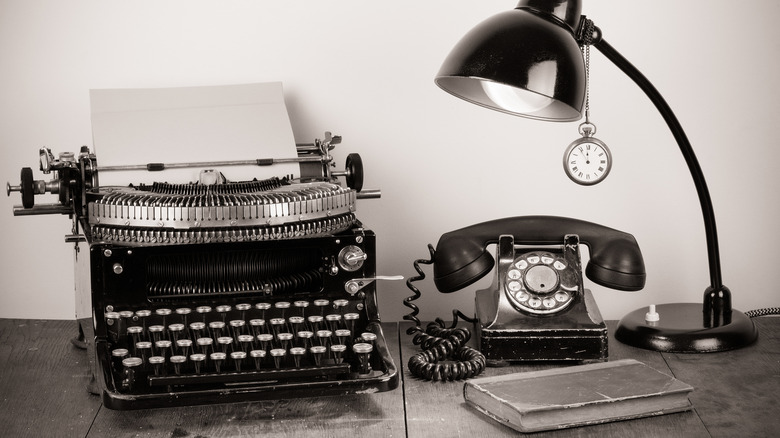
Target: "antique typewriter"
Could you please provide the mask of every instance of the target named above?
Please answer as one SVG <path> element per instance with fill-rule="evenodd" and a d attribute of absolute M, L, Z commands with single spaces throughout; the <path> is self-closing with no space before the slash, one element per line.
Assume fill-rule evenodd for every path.
<path fill-rule="evenodd" d="M 99 166 L 95 155 L 85 146 L 77 154 L 66 152 L 55 157 L 48 148 L 40 149 L 40 170 L 52 177 L 51 181 L 34 180 L 31 168 L 22 168 L 20 185 L 7 186 L 7 192 L 21 192 L 22 205 L 14 207 L 14 215 L 62 214 L 71 216 L 74 230 L 65 240 L 75 243 L 77 317 L 90 360 L 93 392 L 101 394 L 104 405 L 114 410 L 386 391 L 397 387 L 399 378 L 380 325 L 376 293 L 376 276 L 375 235 L 355 217 L 356 199 L 380 196 L 377 190 L 363 190 L 363 167 L 359 154 L 349 154 L 344 171 L 337 172 L 330 152 L 341 139 L 326 132 L 325 139 L 297 145 L 298 157 L 282 160 L 299 162 L 301 175 L 233 182 L 209 168 L 237 165 L 273 166 L 279 159 L 261 159 L 232 162 L 153 164 L 133 166 Z M 98 175 L 110 171 L 140 169 L 150 171 L 186 167 L 202 168 L 198 182 L 99 186 Z M 58 195 L 57 203 L 36 205 L 35 196 L 47 193 Z"/>

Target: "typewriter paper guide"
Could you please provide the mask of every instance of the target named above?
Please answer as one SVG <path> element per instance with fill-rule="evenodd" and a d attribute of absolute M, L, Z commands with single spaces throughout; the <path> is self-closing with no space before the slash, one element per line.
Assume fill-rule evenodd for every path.
<path fill-rule="evenodd" d="M 240 85 L 139 89 L 99 89 L 90 91 L 94 151 L 98 159 L 98 169 L 102 166 L 133 165 L 153 163 L 179 163 L 239 160 L 253 160 L 261 158 L 297 158 L 294 136 L 285 104 L 281 82 Z M 156 182 L 185 183 L 197 181 L 201 168 L 185 168 L 153 172 L 143 171 L 120 171 L 99 173 L 101 186 Z M 223 173 L 230 182 L 289 175 L 300 176 L 297 162 L 264 167 L 254 166 L 207 166 Z"/>

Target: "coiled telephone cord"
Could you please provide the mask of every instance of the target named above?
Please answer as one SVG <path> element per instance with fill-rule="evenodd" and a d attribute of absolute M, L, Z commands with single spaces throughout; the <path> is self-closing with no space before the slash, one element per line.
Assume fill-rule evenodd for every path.
<path fill-rule="evenodd" d="M 421 323 L 417 315 L 420 309 L 411 302 L 421 297 L 421 292 L 411 283 L 425 279 L 425 275 L 419 264 L 433 264 L 435 252 L 433 246 L 428 244 L 430 259 L 420 259 L 414 261 L 413 266 L 419 275 L 408 279 L 406 285 L 415 295 L 405 298 L 403 304 L 413 310 L 409 314 L 404 315 L 403 319 L 415 322 L 416 326 L 407 329 L 407 335 L 414 335 L 412 342 L 416 345 L 420 345 L 423 351 L 412 356 L 408 363 L 408 368 L 414 376 L 428 380 L 439 381 L 448 381 L 465 379 L 477 376 L 485 369 L 486 360 L 483 354 L 477 350 L 465 345 L 470 339 L 470 331 L 466 328 L 456 328 L 458 317 L 473 323 L 473 319 L 467 317 L 459 311 L 453 309 L 453 324 L 449 327 L 445 327 L 444 321 L 439 318 L 434 322 L 428 324 L 424 332 L 421 327 Z"/>

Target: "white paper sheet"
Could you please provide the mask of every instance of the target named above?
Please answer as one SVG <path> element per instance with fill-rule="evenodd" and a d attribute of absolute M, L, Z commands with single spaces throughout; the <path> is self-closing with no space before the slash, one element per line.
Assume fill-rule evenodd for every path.
<path fill-rule="evenodd" d="M 90 91 L 94 151 L 97 155 L 98 169 L 104 166 L 133 165 L 152 163 L 181 163 L 297 157 L 295 142 L 284 100 L 282 83 L 274 82 L 239 85 L 146 89 L 99 89 Z M 209 166 L 202 168 L 173 169 L 155 172 L 141 171 L 125 171 L 99 172 L 100 186 L 159 182 L 186 183 L 197 181 L 201 169 L 212 169 L 222 172 L 229 181 L 239 181 L 289 175 L 299 176 L 299 167 L 297 163 L 268 166 Z"/>

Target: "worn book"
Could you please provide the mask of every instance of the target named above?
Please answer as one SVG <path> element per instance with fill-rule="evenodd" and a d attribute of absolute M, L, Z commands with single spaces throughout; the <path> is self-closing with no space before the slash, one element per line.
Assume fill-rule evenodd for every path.
<path fill-rule="evenodd" d="M 633 359 L 622 360 L 473 379 L 464 384 L 464 397 L 467 403 L 495 420 L 521 432 L 533 432 L 566 428 L 685 411 L 693 408 L 687 396 L 693 390 L 691 386 Z"/>

